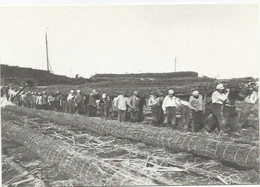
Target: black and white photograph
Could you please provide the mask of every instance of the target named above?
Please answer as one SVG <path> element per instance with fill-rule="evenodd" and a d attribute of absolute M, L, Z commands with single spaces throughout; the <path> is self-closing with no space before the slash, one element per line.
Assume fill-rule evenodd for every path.
<path fill-rule="evenodd" d="M 260 51 L 260 7 L 258 1 L 218 1 L 156 0 L 149 2 L 144 0 L 82 1 L 35 1 L 3 0 L 0 4 L 0 8 L 1 120 L 1 187 L 49 187 L 96 186 L 181 186 L 222 185 L 259 185 L 260 170 L 259 163 L 259 95 Z"/>

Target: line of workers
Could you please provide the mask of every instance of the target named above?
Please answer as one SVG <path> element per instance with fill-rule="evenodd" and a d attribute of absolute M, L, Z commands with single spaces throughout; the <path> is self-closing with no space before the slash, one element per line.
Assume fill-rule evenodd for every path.
<path fill-rule="evenodd" d="M 99 110 L 101 117 L 107 119 L 111 119 L 114 115 L 113 108 L 117 110 L 118 120 L 121 122 L 126 121 L 139 122 L 143 120 L 144 118 L 143 110 L 144 106 L 148 107 L 151 111 L 153 118 L 153 123 L 158 126 L 164 124 L 176 129 L 177 119 L 177 112 L 180 112 L 181 116 L 180 121 L 177 122 L 182 125 L 184 129 L 188 129 L 191 125 L 192 131 L 196 132 L 205 127 L 205 120 L 210 111 L 203 111 L 205 107 L 202 95 L 196 90 L 193 91 L 188 101 L 181 100 L 174 95 L 174 90 L 172 89 L 168 90 L 168 94 L 164 97 L 162 93 L 158 91 L 152 91 L 152 92 L 147 102 L 145 98 L 139 97 L 138 91 L 134 91 L 132 97 L 127 97 L 127 92 L 124 92 L 120 95 L 116 97 L 111 97 L 103 93 L 100 98 L 100 94 L 95 89 L 88 95 L 82 94 L 80 90 L 75 91 L 72 89 L 68 95 L 62 95 L 59 90 L 54 94 L 46 94 L 46 92 L 32 92 L 34 91 L 22 92 L 17 96 L 18 90 L 11 88 L 7 85 L 3 91 L 8 99 L 19 106 L 30 108 L 34 108 L 42 110 L 53 110 L 65 112 L 73 114 L 75 113 L 79 115 L 86 114 L 90 117 L 97 116 L 97 111 Z M 219 126 L 219 130 L 225 132 L 227 125 L 229 116 L 225 115 L 225 109 L 223 112 L 223 106 L 228 106 L 229 90 L 224 88 L 223 84 L 218 84 L 210 99 L 211 99 L 211 106 L 210 113 L 212 113 L 217 121 Z M 244 100 L 245 104 L 240 116 L 239 122 L 243 124 L 252 112 L 256 115 L 258 115 L 255 110 L 251 110 L 256 103 L 258 103 L 258 90 L 251 86 L 252 87 L 248 87 L 247 94 Z"/>

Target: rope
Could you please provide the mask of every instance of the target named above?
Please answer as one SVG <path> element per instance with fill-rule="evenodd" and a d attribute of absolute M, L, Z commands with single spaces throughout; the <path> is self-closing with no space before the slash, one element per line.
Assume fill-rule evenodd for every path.
<path fill-rule="evenodd" d="M 194 150 L 196 151 L 197 150 L 197 146 L 198 142 L 203 138 L 199 138 L 194 147 L 195 147 Z"/>
<path fill-rule="evenodd" d="M 246 165 L 247 163 L 249 154 L 250 154 L 252 150 L 256 148 L 254 146 L 253 148 L 252 147 L 246 157 L 245 162 Z"/>
<path fill-rule="evenodd" d="M 213 140 L 209 140 L 209 142 L 206 147 L 206 153 L 209 145 L 212 141 Z"/>
<path fill-rule="evenodd" d="M 194 137 L 192 137 L 187 145 L 188 150 L 189 150 L 189 146 L 191 142 L 191 139 L 192 141 Z"/>
<path fill-rule="evenodd" d="M 164 141 L 165 143 L 164 139 L 165 141 L 164 136 L 168 131 L 167 129 L 163 132 L 165 132 L 162 137 L 162 143 L 164 148 Z"/>
<path fill-rule="evenodd" d="M 179 135 L 175 143 L 175 148 L 180 137 L 180 135 Z"/>
<path fill-rule="evenodd" d="M 240 144 L 236 152 L 234 157 L 234 161 L 237 162 L 237 154 L 241 146 Z"/>
<path fill-rule="evenodd" d="M 80 170 L 79 175 L 80 177 L 82 172 L 82 171 L 86 164 L 89 160 L 86 160 Z"/>
<path fill-rule="evenodd" d="M 216 152 L 217 154 L 217 150 L 220 142 L 218 140 L 217 145 L 215 151 L 215 157 L 217 157 Z"/>
<path fill-rule="evenodd" d="M 223 153 L 222 158 L 224 158 L 225 154 L 226 151 L 229 145 L 232 145 L 229 143 L 226 147 Z"/>
<path fill-rule="evenodd" d="M 191 137 L 190 136 L 186 136 L 188 137 L 184 138 L 183 143 L 181 144 L 181 148 L 183 151 L 183 145 L 187 138 Z"/>

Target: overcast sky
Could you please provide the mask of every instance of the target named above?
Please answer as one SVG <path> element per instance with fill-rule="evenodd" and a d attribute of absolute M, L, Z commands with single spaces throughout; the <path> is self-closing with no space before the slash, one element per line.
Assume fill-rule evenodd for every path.
<path fill-rule="evenodd" d="M 134 5 L 113 6 L 53 7 L 0 7 L 0 60 L 1 64 L 15 65 L 40 69 L 46 69 L 45 32 L 47 27 L 49 46 L 49 58 L 54 73 L 72 76 L 79 74 L 85 78 L 95 73 L 112 73 L 167 72 L 174 72 L 174 57 L 177 56 L 177 71 L 195 71 L 202 75 L 213 77 L 224 78 L 251 76 L 259 76 L 259 17 L 257 5 L 251 5 Z"/>

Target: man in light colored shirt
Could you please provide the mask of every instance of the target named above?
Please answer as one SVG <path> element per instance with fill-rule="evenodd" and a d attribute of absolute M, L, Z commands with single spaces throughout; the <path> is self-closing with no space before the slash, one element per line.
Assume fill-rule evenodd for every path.
<path fill-rule="evenodd" d="M 229 89 L 224 89 L 226 88 L 222 85 L 224 84 L 218 84 L 216 87 L 216 91 L 213 92 L 212 97 L 211 111 L 216 118 L 218 122 L 219 126 L 219 130 L 223 132 L 224 133 L 226 133 L 226 122 L 223 113 L 223 104 L 227 101 L 229 92 Z"/>
<path fill-rule="evenodd" d="M 68 113 L 72 114 L 75 113 L 75 109 L 74 96 L 75 98 L 74 90 L 71 90 L 69 94 L 68 95 L 67 99 L 68 105 Z"/>
<path fill-rule="evenodd" d="M 165 115 L 166 113 L 166 122 L 169 127 L 176 128 L 176 115 L 177 107 L 181 104 L 179 99 L 178 98 L 174 96 L 174 91 L 169 89 L 168 94 L 164 99 L 162 104 L 162 108 L 164 112 Z"/>
<path fill-rule="evenodd" d="M 36 103 L 36 108 L 41 110 L 43 105 L 43 98 L 41 93 L 40 92 L 37 94 Z"/>
<path fill-rule="evenodd" d="M 202 109 L 203 103 L 202 95 L 199 94 L 199 91 L 196 90 L 195 89 L 189 99 L 189 103 L 192 108 L 191 107 L 191 111 L 193 119 L 193 130 L 194 132 L 198 132 L 202 127 L 203 111 Z"/>
<path fill-rule="evenodd" d="M 158 125 L 159 124 L 160 114 L 161 107 L 160 106 L 160 101 L 159 103 L 160 99 L 159 96 L 154 90 L 151 94 L 151 95 L 148 101 L 148 107 L 152 108 L 151 109 L 152 114 L 153 118 L 153 123 L 154 125 Z"/>
<path fill-rule="evenodd" d="M 81 92 L 82 91 L 78 90 L 77 89 L 76 94 L 74 98 L 75 108 L 76 106 L 75 110 L 76 108 L 76 114 L 80 115 L 81 114 L 83 113 L 83 101 L 82 97 Z"/>
<path fill-rule="evenodd" d="M 118 96 L 116 100 L 115 99 L 116 105 L 115 103 L 117 110 L 118 108 L 118 119 L 120 122 L 124 122 L 126 119 L 126 114 L 127 106 L 130 105 L 129 102 L 129 98 L 127 98 L 127 94 L 125 91 L 123 94 Z"/>
<path fill-rule="evenodd" d="M 256 87 L 250 86 L 247 91 L 248 93 L 244 100 L 243 106 L 241 112 L 241 114 L 239 120 L 240 125 L 242 128 L 245 127 L 246 122 L 250 114 L 255 114 L 253 115 L 258 116 L 259 111 L 258 104 L 259 100 L 258 93 L 258 88 Z"/>

